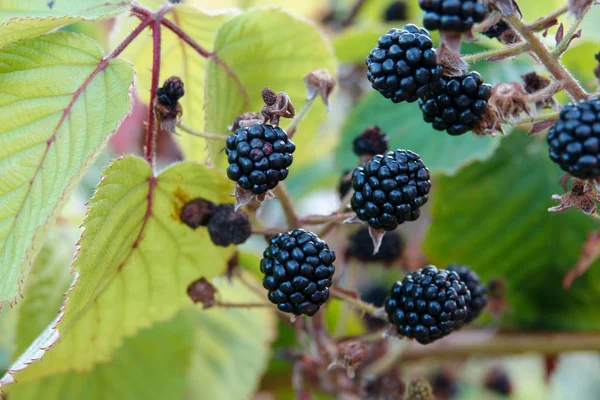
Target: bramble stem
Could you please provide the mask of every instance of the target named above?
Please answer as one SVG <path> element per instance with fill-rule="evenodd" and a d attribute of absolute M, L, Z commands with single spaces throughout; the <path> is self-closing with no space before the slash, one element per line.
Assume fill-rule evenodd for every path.
<path fill-rule="evenodd" d="M 558 119 L 560 114 L 560 112 L 555 112 L 551 113 L 541 114 L 534 117 L 529 118 L 524 122 L 531 123 L 539 122 L 541 121 Z"/>
<path fill-rule="evenodd" d="M 335 212 L 328 215 L 311 215 L 299 218 L 300 224 L 309 225 L 317 225 L 330 222 L 334 223 L 338 223 L 342 222 L 347 219 L 352 217 L 355 213 L 347 213 Z"/>
<path fill-rule="evenodd" d="M 524 40 L 530 44 L 532 53 L 534 53 L 539 61 L 556 81 L 563 81 L 565 90 L 574 101 L 585 100 L 588 95 L 579 83 L 552 54 L 548 48 L 536 34 L 530 30 L 526 24 L 521 20 L 517 12 L 513 15 L 504 17 L 507 22 L 517 31 Z"/>
<path fill-rule="evenodd" d="M 353 194 L 353 190 L 350 190 L 346 195 L 342 201 L 339 210 L 338 208 L 338 213 L 342 213 L 346 212 L 351 200 Z M 338 222 L 333 221 L 329 221 L 322 229 L 319 233 L 318 236 L 322 238 L 328 234 L 334 228 L 337 223 Z M 351 214 L 350 217 L 352 216 Z"/>
<path fill-rule="evenodd" d="M 567 49 L 571 41 L 571 38 L 575 33 L 583 19 L 585 15 L 589 10 L 594 2 L 590 2 L 583 10 L 580 18 L 576 18 L 569 28 L 569 29 L 564 35 L 561 41 L 557 45 L 555 49 L 553 50 L 552 54 L 555 58 L 559 59 L 561 56 Z"/>
<path fill-rule="evenodd" d="M 308 99 L 300 111 L 295 117 L 291 124 L 287 127 L 286 131 L 289 138 L 292 138 L 301 122 L 308 114 L 315 100 L 318 96 L 316 95 Z"/>
<path fill-rule="evenodd" d="M 288 224 L 288 228 L 292 230 L 300 228 L 300 224 L 291 198 L 284 183 L 285 182 L 280 182 L 274 190 L 274 192 L 283 210 Z"/>
<path fill-rule="evenodd" d="M 387 321 L 384 315 L 381 314 L 382 309 L 378 308 L 372 304 L 364 302 L 358 298 L 356 298 L 348 294 L 343 291 L 339 290 L 334 287 L 330 289 L 331 296 L 352 305 L 357 309 L 362 311 L 376 318 L 382 319 Z"/>
<path fill-rule="evenodd" d="M 462 56 L 463 60 L 469 63 L 474 63 L 483 60 L 487 60 L 491 58 L 502 56 L 508 57 L 517 55 L 529 50 L 530 46 L 527 42 L 519 42 L 519 43 L 501 48 Z"/>
<path fill-rule="evenodd" d="M 531 31 L 536 31 L 545 30 L 548 23 L 561 16 L 569 11 L 568 5 L 565 5 L 557 10 L 545 16 L 539 18 L 526 26 Z"/>
<path fill-rule="evenodd" d="M 156 155 L 156 142 L 158 131 L 158 126 L 154 108 L 153 105 L 156 94 L 158 88 L 160 72 L 161 52 L 161 30 L 160 23 L 156 20 L 154 20 L 151 25 L 152 26 L 153 44 L 153 52 L 152 75 L 149 105 L 146 137 L 145 150 L 145 161 L 154 168 Z"/>
<path fill-rule="evenodd" d="M 178 121 L 177 126 L 178 128 L 187 133 L 196 136 L 201 137 L 208 140 L 216 140 L 223 141 L 227 140 L 227 136 L 213 133 L 205 132 L 198 131 L 186 125 L 180 121 Z"/>

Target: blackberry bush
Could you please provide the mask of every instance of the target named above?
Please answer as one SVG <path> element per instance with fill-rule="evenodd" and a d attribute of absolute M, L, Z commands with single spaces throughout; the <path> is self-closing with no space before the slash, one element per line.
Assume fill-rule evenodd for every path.
<path fill-rule="evenodd" d="M 227 169 L 227 176 L 243 189 L 258 195 L 264 194 L 269 190 L 273 189 L 288 176 L 289 168 L 293 161 L 293 154 L 296 145 L 290 140 L 283 129 L 269 125 L 255 124 L 246 128 L 241 128 L 227 138 L 226 149 L 229 165 Z"/>
<path fill-rule="evenodd" d="M 461 77 L 444 77 L 428 95 L 419 102 L 425 122 L 431 123 L 434 129 L 447 132 L 451 135 L 461 135 L 469 131 L 481 121 L 488 108 L 488 101 L 491 95 L 492 87 L 484 83 L 480 75 L 476 72 L 472 72 Z"/>
<path fill-rule="evenodd" d="M 390 29 L 387 34 L 380 37 L 377 45 L 366 58 L 366 62 L 368 70 L 367 76 L 373 88 L 380 92 L 383 96 L 390 99 L 395 103 L 404 101 L 414 102 L 428 93 L 432 85 L 438 82 L 442 75 L 442 68 L 437 61 L 437 55 L 428 31 L 410 23 L 401 29 Z"/>
<path fill-rule="evenodd" d="M 471 295 L 466 285 L 455 272 L 440 270 L 431 265 L 407 275 L 402 282 L 398 281 L 392 286 L 391 293 L 385 303 L 385 308 L 389 321 L 393 324 L 400 335 L 417 340 L 420 344 L 427 344 L 446 336 L 461 326 L 468 314 L 468 307 L 471 302 Z"/>
<path fill-rule="evenodd" d="M 428 194 L 431 186 L 429 171 L 418 155 L 408 150 L 396 150 L 383 155 L 378 155 L 361 167 L 355 169 L 353 173 L 352 186 L 355 192 L 351 200 L 351 206 L 360 220 L 368 223 L 373 229 L 391 231 L 404 222 L 416 220 L 420 214 L 420 209 L 428 200 Z"/>
<path fill-rule="evenodd" d="M 486 286 L 481 283 L 477 274 L 468 267 L 463 265 L 451 264 L 446 269 L 446 270 L 457 273 L 460 279 L 465 283 L 471 294 L 471 302 L 468 308 L 468 313 L 464 323 L 469 323 L 479 316 L 480 312 L 485 308 L 488 299 Z"/>
<path fill-rule="evenodd" d="M 288 233 L 278 234 L 271 239 L 260 263 L 260 270 L 264 274 L 263 285 L 268 291 L 268 299 L 277 306 L 279 310 L 297 315 L 304 314 L 312 317 L 329 297 L 329 288 L 332 284 L 332 279 L 335 269 L 333 263 L 336 257 L 335 252 L 330 250 L 326 242 L 320 239 L 313 233 L 301 229 L 297 229 Z"/>
<path fill-rule="evenodd" d="M 561 169 L 578 178 L 587 179 L 600 177 L 600 99 L 595 99 L 565 106 L 560 113 L 559 119 L 550 129 L 547 138 L 549 145 L 549 151 L 550 159 L 559 165 Z"/>
<path fill-rule="evenodd" d="M 470 31 L 474 24 L 483 21 L 487 14 L 487 9 L 481 2 L 474 0 L 419 0 L 419 5 L 424 12 L 423 23 L 425 27 L 430 30 L 436 30 L 460 32 L 465 32 Z"/>

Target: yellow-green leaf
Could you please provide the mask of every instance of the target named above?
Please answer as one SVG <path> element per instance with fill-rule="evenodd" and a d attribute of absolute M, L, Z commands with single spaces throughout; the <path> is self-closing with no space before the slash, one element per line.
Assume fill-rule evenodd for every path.
<path fill-rule="evenodd" d="M 0 0 L 0 48 L 15 41 L 33 37 L 43 34 L 62 26 L 81 21 L 113 17 L 127 8 L 127 2 L 108 2 L 104 0 L 80 0 L 74 1 L 54 0 L 51 7 L 48 0 Z"/>
<path fill-rule="evenodd" d="M 67 295 L 65 306 L 58 323 L 50 325 L 8 370 L 12 374 L 24 369 L 17 377 L 21 383 L 73 369 L 80 371 L 90 370 L 95 363 L 107 361 L 125 337 L 133 336 L 139 329 L 169 318 L 191 302 L 186 293 L 187 285 L 200 276 L 213 277 L 223 272 L 233 249 L 213 246 L 204 227 L 193 231 L 179 219 L 181 207 L 189 200 L 200 197 L 219 203 L 231 202 L 229 181 L 218 172 L 195 163 L 175 164 L 156 177 L 144 160 L 130 156 L 118 160 L 105 169 L 103 178 L 89 204 L 89 211 L 84 223 L 79 252 L 73 266 L 78 276 L 73 288 Z M 32 360 L 39 359 L 60 337 L 60 343 L 45 356 L 44 363 L 35 363 L 25 369 Z M 14 381 L 8 373 L 0 382 L 5 384 Z"/>
<path fill-rule="evenodd" d="M 104 61 L 102 48 L 94 41 L 84 36 L 70 33 L 53 33 L 33 39 L 19 41 L 0 50 L 0 195 L 0 303 L 13 300 L 17 295 L 20 281 L 26 276 L 30 266 L 41 247 L 45 234 L 64 202 L 83 172 L 91 163 L 130 109 L 129 89 L 133 79 L 133 72 L 129 64 L 119 60 Z"/>
<path fill-rule="evenodd" d="M 251 9 L 220 26 L 213 49 L 220 61 L 229 67 L 244 88 L 243 92 L 233 78 L 214 58 L 209 61 L 207 67 L 206 96 L 212 100 L 205 105 L 206 131 L 223 134 L 227 134 L 227 126 L 231 124 L 236 116 L 247 111 L 259 111 L 263 104 L 260 91 L 267 85 L 277 92 L 284 91 L 290 96 L 296 108 L 300 109 L 305 102 L 306 92 L 303 80 L 304 74 L 317 69 L 327 69 L 333 73 L 337 70 L 330 44 L 318 29 L 307 20 L 300 19 L 278 8 Z M 295 167 L 312 161 L 329 150 L 323 143 L 323 138 L 317 138 L 319 124 L 325 119 L 325 106 L 318 100 L 304 120 L 294 138 L 297 148 L 294 158 Z M 222 166 L 225 161 L 225 157 L 221 150 L 224 144 L 213 141 L 209 144 L 210 154 L 216 165 Z M 282 125 L 288 123 L 282 120 Z"/>

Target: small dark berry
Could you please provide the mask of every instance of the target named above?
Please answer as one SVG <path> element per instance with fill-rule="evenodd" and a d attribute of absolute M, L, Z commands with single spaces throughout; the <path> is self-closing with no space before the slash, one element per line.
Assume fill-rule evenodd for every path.
<path fill-rule="evenodd" d="M 423 21 L 425 28 L 432 30 L 463 32 L 470 31 L 474 24 L 482 22 L 488 14 L 487 6 L 476 0 L 419 0 L 419 5 L 422 10 L 425 11 Z"/>
<path fill-rule="evenodd" d="M 350 239 L 349 246 L 347 251 L 348 257 L 354 257 L 363 262 L 381 262 L 389 266 L 401 256 L 404 249 L 404 244 L 402 238 L 399 233 L 394 231 L 386 233 L 383 237 L 379 251 L 374 255 L 374 246 L 367 227 L 361 227 Z"/>
<path fill-rule="evenodd" d="M 184 96 L 185 92 L 184 89 L 184 85 L 182 81 L 179 77 L 172 76 L 164 82 L 162 87 L 157 89 L 157 98 L 160 103 L 166 106 L 174 107 L 180 98 Z"/>
<path fill-rule="evenodd" d="M 487 374 L 485 378 L 484 384 L 487 389 L 495 393 L 506 396 L 510 396 L 512 393 L 512 386 L 510 378 L 504 369 L 499 367 L 495 367 L 490 370 Z"/>
<path fill-rule="evenodd" d="M 242 211 L 236 212 L 233 204 L 223 204 L 216 207 L 212 217 L 208 225 L 208 230 L 212 242 L 216 245 L 226 247 L 232 244 L 240 244 L 245 242 L 251 235 L 251 224 L 246 213 Z"/>
<path fill-rule="evenodd" d="M 388 150 L 389 137 L 384 133 L 381 130 L 378 126 L 372 126 L 367 129 L 353 141 L 353 152 L 360 157 L 363 156 L 373 156 L 386 153 Z"/>
<path fill-rule="evenodd" d="M 471 294 L 471 303 L 468 308 L 468 314 L 464 322 L 465 324 L 469 323 L 479 316 L 481 312 L 486 306 L 488 299 L 486 286 L 481 283 L 477 274 L 469 268 L 469 267 L 455 264 L 451 264 L 446 269 L 457 273 L 460 279 L 465 283 Z"/>
<path fill-rule="evenodd" d="M 405 1 L 393 1 L 386 9 L 384 13 L 384 19 L 386 22 L 403 21 L 407 19 L 407 5 Z"/>
<path fill-rule="evenodd" d="M 181 221 L 194 229 L 198 228 L 200 226 L 204 226 L 208 225 L 210 218 L 211 218 L 215 208 L 215 204 L 203 198 L 197 198 L 190 201 L 184 205 L 181 211 L 180 216 Z"/>

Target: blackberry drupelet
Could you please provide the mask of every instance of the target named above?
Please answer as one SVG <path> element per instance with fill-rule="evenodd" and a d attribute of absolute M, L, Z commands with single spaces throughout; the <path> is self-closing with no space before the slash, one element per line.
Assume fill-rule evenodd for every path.
<path fill-rule="evenodd" d="M 399 21 L 403 21 L 407 19 L 407 13 L 408 9 L 407 5 L 405 1 L 393 1 L 386 9 L 384 13 L 384 20 L 387 22 Z"/>
<path fill-rule="evenodd" d="M 349 257 L 354 257 L 359 260 L 365 262 L 382 262 L 389 265 L 401 256 L 404 249 L 404 244 L 402 238 L 398 232 L 390 232 L 383 236 L 381 245 L 378 252 L 374 254 L 374 246 L 367 227 L 363 227 L 358 230 L 350 239 L 347 253 Z"/>
<path fill-rule="evenodd" d="M 476 0 L 419 0 L 419 6 L 425 12 L 423 22 L 426 29 L 433 30 L 464 32 L 470 31 L 474 24 L 481 22 L 485 19 L 487 12 L 486 6 Z"/>
<path fill-rule="evenodd" d="M 297 315 L 304 314 L 310 316 L 314 315 L 329 296 L 329 289 L 335 269 L 333 263 L 336 257 L 334 251 L 330 250 L 326 242 L 320 239 L 313 233 L 299 229 L 290 232 L 278 234 L 271 239 L 269 247 L 264 251 L 260 266 L 261 272 L 265 275 L 263 279 L 263 285 L 268 291 L 268 299 L 277 306 L 279 310 Z"/>
<path fill-rule="evenodd" d="M 479 315 L 486 305 L 488 299 L 486 286 L 481 283 L 477 274 L 468 267 L 463 265 L 451 264 L 446 269 L 446 270 L 457 273 L 460 279 L 465 283 L 471 294 L 471 302 L 468 308 L 468 314 L 464 322 L 465 324 L 469 323 L 479 316 Z"/>
<path fill-rule="evenodd" d="M 551 160 L 558 164 L 563 170 L 576 177 L 583 179 L 600 177 L 600 99 L 596 99 L 565 106 L 560 113 L 559 119 L 550 129 L 547 138 L 550 147 L 549 152 Z"/>
<path fill-rule="evenodd" d="M 234 205 L 230 204 L 222 204 L 216 207 L 208 224 L 208 231 L 212 242 L 216 245 L 226 247 L 232 244 L 240 244 L 245 242 L 251 235 L 251 224 L 246 213 L 242 211 L 235 211 Z"/>
<path fill-rule="evenodd" d="M 419 102 L 425 122 L 432 123 L 433 128 L 441 131 L 445 130 L 451 135 L 461 135 L 472 129 L 482 118 L 488 108 L 488 101 L 491 95 L 492 89 L 491 85 L 484 84 L 480 75 L 476 72 L 472 72 L 461 77 L 448 77 L 444 76 L 437 86 L 424 98 Z"/>
<path fill-rule="evenodd" d="M 241 188 L 257 195 L 261 195 L 276 187 L 278 183 L 286 178 L 293 160 L 292 154 L 295 150 L 295 146 L 283 129 L 269 125 L 255 124 L 246 128 L 241 128 L 227 138 L 226 145 L 226 153 L 228 157 L 229 166 L 227 170 L 228 177 L 237 183 Z"/>
<path fill-rule="evenodd" d="M 403 101 L 413 102 L 424 96 L 430 89 L 431 85 L 439 81 L 442 75 L 442 68 L 437 61 L 437 56 L 430 36 L 427 31 L 412 24 L 410 24 L 401 29 L 391 29 L 384 35 L 380 37 L 377 45 L 366 58 L 366 62 L 368 69 L 367 76 L 373 88 L 380 92 L 383 96 L 390 99 L 395 103 Z"/>
<path fill-rule="evenodd" d="M 180 98 L 184 96 L 185 92 L 184 89 L 184 85 L 182 81 L 179 77 L 173 76 L 164 81 L 162 88 L 161 87 L 156 90 L 157 101 L 162 104 L 169 107 L 174 107 L 177 103 Z"/>
<path fill-rule="evenodd" d="M 389 136 L 381 131 L 380 127 L 376 126 L 371 126 L 364 131 L 361 135 L 357 136 L 353 142 L 353 150 L 356 155 L 360 157 L 363 156 L 373 156 L 386 153 L 388 149 Z"/>
<path fill-rule="evenodd" d="M 429 171 L 418 155 L 408 150 L 396 150 L 375 157 L 361 167 L 356 168 L 353 173 L 352 184 L 354 191 L 351 201 L 351 206 L 360 220 L 367 222 L 373 229 L 391 231 L 403 222 L 416 220 L 420 214 L 419 208 L 428 201 L 428 194 L 431 186 Z"/>
<path fill-rule="evenodd" d="M 398 281 L 392 287 L 390 296 L 386 299 L 385 308 L 390 322 L 395 326 L 398 333 L 403 336 L 416 339 L 420 344 L 427 344 L 450 334 L 463 323 L 468 313 L 468 306 L 471 301 L 471 295 L 466 285 L 455 272 L 440 270 L 431 265 L 407 275 L 402 282 Z"/>

